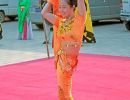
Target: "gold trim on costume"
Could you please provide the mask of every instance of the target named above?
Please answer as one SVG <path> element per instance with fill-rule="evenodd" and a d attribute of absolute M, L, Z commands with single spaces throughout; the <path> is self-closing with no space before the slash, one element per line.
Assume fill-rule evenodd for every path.
<path fill-rule="evenodd" d="M 70 19 L 63 19 L 60 23 L 59 27 L 58 28 L 58 32 L 59 34 L 63 34 L 67 32 L 71 31 L 73 22 L 74 22 L 74 18 Z"/>

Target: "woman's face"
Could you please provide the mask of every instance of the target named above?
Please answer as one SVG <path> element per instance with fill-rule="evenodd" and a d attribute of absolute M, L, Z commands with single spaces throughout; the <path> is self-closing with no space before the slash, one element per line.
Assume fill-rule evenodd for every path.
<path fill-rule="evenodd" d="M 63 17 L 63 18 L 67 18 L 71 16 L 72 13 L 74 13 L 74 8 L 69 5 L 66 0 L 61 0 L 59 7 L 59 10 L 61 14 Z"/>

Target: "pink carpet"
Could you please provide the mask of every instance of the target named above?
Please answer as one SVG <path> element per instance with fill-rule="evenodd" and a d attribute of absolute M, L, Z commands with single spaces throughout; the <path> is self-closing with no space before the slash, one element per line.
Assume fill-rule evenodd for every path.
<path fill-rule="evenodd" d="M 74 75 L 73 84 L 73 93 L 75 100 L 130 100 L 130 58 L 126 57 L 100 56 L 102 55 L 81 54 L 79 57 L 79 61 L 78 68 Z M 0 100 L 57 100 L 57 94 L 56 75 L 55 70 L 53 64 L 53 58 L 49 59 L 41 59 L 27 62 L 9 65 L 0 67 Z"/>

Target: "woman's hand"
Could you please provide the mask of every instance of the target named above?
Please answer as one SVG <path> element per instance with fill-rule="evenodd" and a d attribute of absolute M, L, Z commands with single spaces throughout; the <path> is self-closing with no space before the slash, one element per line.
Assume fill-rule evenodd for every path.
<path fill-rule="evenodd" d="M 21 11 L 22 11 L 26 8 L 24 6 L 21 6 Z"/>

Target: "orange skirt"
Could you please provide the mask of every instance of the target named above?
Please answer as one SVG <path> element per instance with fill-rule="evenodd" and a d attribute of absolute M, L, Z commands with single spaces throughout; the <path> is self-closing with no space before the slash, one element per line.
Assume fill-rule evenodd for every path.
<path fill-rule="evenodd" d="M 57 74 L 58 88 L 58 94 L 59 100 L 74 100 L 72 96 L 72 76 L 73 72 L 71 71 L 65 71 L 63 70 L 61 65 L 58 63 L 57 64 Z"/>

